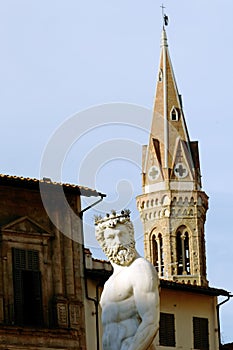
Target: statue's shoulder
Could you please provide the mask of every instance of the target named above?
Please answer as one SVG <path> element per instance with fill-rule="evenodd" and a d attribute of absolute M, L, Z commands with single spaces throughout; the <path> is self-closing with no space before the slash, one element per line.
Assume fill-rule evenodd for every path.
<path fill-rule="evenodd" d="M 142 257 L 136 258 L 132 265 L 132 269 L 130 274 L 130 278 L 132 285 L 137 285 L 138 287 L 139 288 L 147 290 L 153 289 L 157 287 L 159 283 L 158 279 L 158 275 L 156 270 L 155 268 L 149 261 Z"/>
<path fill-rule="evenodd" d="M 156 275 L 156 270 L 155 268 L 149 261 L 142 257 L 139 257 L 133 262 L 132 267 L 136 270 L 140 270 L 145 272 L 149 272 L 154 274 L 155 273 Z"/>

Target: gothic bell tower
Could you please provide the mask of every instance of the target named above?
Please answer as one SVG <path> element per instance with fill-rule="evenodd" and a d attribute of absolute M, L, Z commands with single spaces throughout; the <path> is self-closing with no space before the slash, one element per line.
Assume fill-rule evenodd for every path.
<path fill-rule="evenodd" d="M 206 275 L 206 259 L 204 226 L 208 207 L 208 197 L 202 189 L 198 147 L 198 141 L 190 141 L 182 106 L 181 96 L 178 91 L 169 53 L 166 32 L 163 27 L 161 42 L 161 51 L 151 129 L 148 147 L 143 145 L 142 174 L 142 188 L 143 194 L 137 197 L 137 203 L 144 229 L 144 245 L 145 257 L 157 268 L 160 278 L 180 282 L 208 286 Z"/>

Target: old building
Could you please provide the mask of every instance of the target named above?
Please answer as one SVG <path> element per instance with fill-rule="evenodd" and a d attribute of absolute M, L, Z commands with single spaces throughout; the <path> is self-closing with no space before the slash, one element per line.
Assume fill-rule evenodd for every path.
<path fill-rule="evenodd" d="M 82 229 L 80 195 L 98 197 L 104 196 L 93 190 L 78 186 L 56 184 L 47 179 L 42 181 L 2 175 L 0 181 L 1 204 L 0 209 L 0 224 L 1 228 L 0 255 L 0 349 L 67 349 L 86 349 L 85 315 L 84 310 L 85 293 L 83 255 Z M 42 191 L 49 200 L 53 212 L 49 218 L 41 198 Z M 71 211 L 66 210 L 64 203 L 64 197 L 67 202 Z M 54 225 L 51 219 L 56 221 Z"/>

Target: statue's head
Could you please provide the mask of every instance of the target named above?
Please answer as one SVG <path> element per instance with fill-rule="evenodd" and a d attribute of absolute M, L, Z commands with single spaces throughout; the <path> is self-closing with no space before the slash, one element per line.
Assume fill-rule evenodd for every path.
<path fill-rule="evenodd" d="M 103 251 L 111 262 L 122 266 L 126 266 L 130 264 L 135 259 L 136 255 L 133 224 L 130 220 L 130 210 L 125 210 L 118 214 L 114 211 L 110 214 L 108 214 L 103 218 L 99 216 L 95 218 L 95 223 L 96 227 L 95 231 L 97 240 L 101 247 Z"/>

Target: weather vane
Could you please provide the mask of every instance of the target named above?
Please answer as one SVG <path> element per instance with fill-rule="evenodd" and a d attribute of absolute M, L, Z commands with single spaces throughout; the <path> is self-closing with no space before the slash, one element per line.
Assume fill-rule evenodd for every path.
<path fill-rule="evenodd" d="M 162 14 L 164 25 L 167 26 L 169 21 L 169 20 L 168 16 L 164 13 L 165 6 L 163 4 L 160 6 L 162 9 Z"/>

